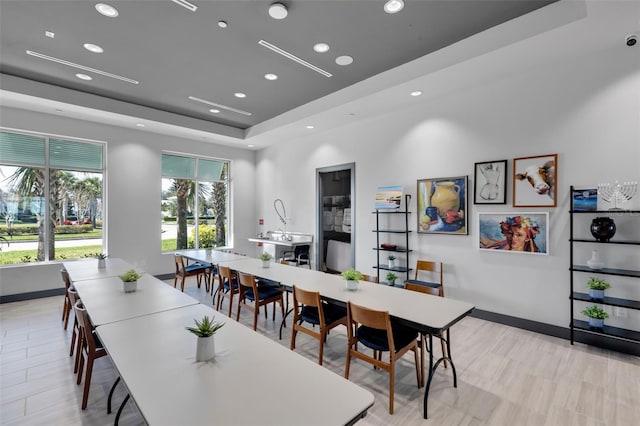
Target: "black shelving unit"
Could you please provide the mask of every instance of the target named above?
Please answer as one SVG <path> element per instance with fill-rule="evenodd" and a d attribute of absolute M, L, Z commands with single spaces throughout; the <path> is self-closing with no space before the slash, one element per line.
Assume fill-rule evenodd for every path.
<path fill-rule="evenodd" d="M 380 271 L 391 271 L 406 274 L 406 279 L 409 279 L 409 274 L 412 269 L 409 265 L 410 259 L 409 259 L 411 251 L 409 247 L 409 235 L 411 231 L 409 228 L 409 216 L 411 213 L 409 210 L 411 195 L 405 194 L 405 210 L 389 210 L 377 209 L 372 213 L 376 215 L 376 227 L 372 232 L 376 232 L 376 246 L 372 249 L 376 251 L 376 263 L 373 267 L 377 270 L 378 281 L 381 282 Z M 396 266 L 389 269 L 388 265 L 381 261 L 381 253 L 388 253 L 387 256 L 393 253 L 404 254 L 404 266 Z M 382 228 L 380 222 L 381 217 L 386 217 L 397 216 L 404 219 L 403 223 L 398 223 L 398 228 Z M 381 247 L 382 243 L 395 243 L 400 239 L 392 235 L 403 236 L 404 246 L 398 246 L 394 249 L 386 249 Z M 387 241 L 381 241 L 381 236 L 388 236 Z"/>
<path fill-rule="evenodd" d="M 575 291 L 575 274 L 587 273 L 595 275 L 609 275 L 636 278 L 640 278 L 640 271 L 614 268 L 592 269 L 587 266 L 575 264 L 574 259 L 574 244 L 579 243 L 594 244 L 603 246 L 610 245 L 627 245 L 640 247 L 640 241 L 618 240 L 612 240 L 604 242 L 593 239 L 578 238 L 574 237 L 574 215 L 599 215 L 603 216 L 620 215 L 640 216 L 640 210 L 606 211 L 576 211 L 570 210 L 570 263 L 569 267 L 570 275 L 570 311 L 571 315 L 570 330 L 570 339 L 572 345 L 576 337 L 576 330 L 590 334 L 586 340 L 591 343 L 596 343 L 602 346 L 607 346 L 604 341 L 591 338 L 599 336 L 616 339 L 624 343 L 623 347 L 629 344 L 635 346 L 635 353 L 640 352 L 640 332 L 623 328 L 606 325 L 602 328 L 593 328 L 589 326 L 588 322 L 580 320 L 574 318 L 574 302 L 579 301 L 634 310 L 640 310 L 640 300 L 626 299 L 611 297 L 605 297 L 601 300 L 594 300 L 586 293 Z M 571 186 L 569 195 L 571 200 L 575 187 Z M 620 234 L 625 230 L 619 230 Z"/>

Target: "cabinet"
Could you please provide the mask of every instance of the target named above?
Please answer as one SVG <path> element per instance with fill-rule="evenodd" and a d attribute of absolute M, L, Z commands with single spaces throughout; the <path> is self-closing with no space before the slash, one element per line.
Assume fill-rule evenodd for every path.
<path fill-rule="evenodd" d="M 637 256 L 640 251 L 640 240 L 624 240 L 625 228 L 628 236 L 632 227 L 637 230 L 640 225 L 640 210 L 610 211 L 576 211 L 572 209 L 570 213 L 570 310 L 571 314 L 570 333 L 571 345 L 576 338 L 576 331 L 589 334 L 587 343 L 594 343 L 603 346 L 609 346 L 605 340 L 595 340 L 591 337 L 604 336 L 618 341 L 628 346 L 635 346 L 632 352 L 640 351 L 640 331 L 629 329 L 623 327 L 606 325 L 601 329 L 591 328 L 587 321 L 578 318 L 587 318 L 580 314 L 581 307 L 587 304 L 612 307 L 611 311 L 620 308 L 636 311 L 640 311 L 640 271 L 614 268 L 592 269 L 587 266 L 576 263 L 576 251 L 579 245 L 590 245 L 592 250 L 596 249 L 605 253 L 610 252 L 615 247 L 623 247 L 626 254 L 631 254 L 626 250 L 638 250 L 632 256 Z M 617 276 L 638 281 L 638 290 L 631 294 L 639 297 L 628 298 L 606 297 L 602 300 L 591 299 L 584 286 L 589 276 Z M 610 240 L 606 242 L 599 241 L 592 237 L 584 238 L 589 232 L 588 224 L 593 218 L 602 216 L 625 219 L 624 225 L 617 225 L 616 235 Z M 587 220 L 580 220 L 581 225 L 576 229 L 576 222 L 578 218 Z M 574 191 L 573 185 L 570 192 L 570 200 Z M 611 286 L 617 285 L 613 281 Z"/>
<path fill-rule="evenodd" d="M 386 281 L 386 271 L 392 271 L 398 275 L 398 279 L 403 281 L 403 274 L 405 275 L 404 279 L 409 279 L 409 273 L 413 269 L 409 267 L 409 255 L 412 250 L 409 249 L 409 235 L 411 231 L 409 228 L 409 216 L 411 212 L 408 211 L 411 195 L 405 194 L 405 210 L 391 210 L 377 209 L 373 213 L 376 217 L 376 228 L 372 231 L 376 233 L 376 246 L 372 249 L 376 251 L 376 263 L 373 267 L 377 270 L 377 274 L 379 282 Z M 396 265 L 391 268 L 388 263 L 388 256 L 396 256 Z M 388 244 L 396 247 L 383 247 L 382 244 Z M 381 271 L 385 272 L 381 277 Z M 403 259 L 398 259 L 398 257 L 403 257 Z"/>

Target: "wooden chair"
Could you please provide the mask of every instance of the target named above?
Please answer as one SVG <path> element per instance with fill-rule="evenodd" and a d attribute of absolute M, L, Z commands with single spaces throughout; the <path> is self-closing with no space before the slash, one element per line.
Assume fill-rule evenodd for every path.
<path fill-rule="evenodd" d="M 362 278 L 361 281 L 366 281 L 375 283 L 379 283 L 379 280 L 377 276 L 362 274 Z"/>
<path fill-rule="evenodd" d="M 82 342 L 80 362 L 77 373 L 77 384 L 81 384 L 83 370 L 84 368 L 84 387 L 81 409 L 86 409 L 88 398 L 94 361 L 96 359 L 107 355 L 106 351 L 95 335 L 86 310 L 81 301 L 77 301 L 74 306 L 75 314 L 78 320 L 82 334 Z M 86 369 L 83 367 L 86 359 Z"/>
<path fill-rule="evenodd" d="M 258 286 L 254 276 L 250 274 L 245 274 L 238 271 L 239 285 L 239 296 L 236 319 L 239 322 L 240 313 L 243 306 L 248 309 L 253 311 L 254 315 L 253 322 L 253 330 L 257 331 L 257 320 L 260 306 L 265 306 L 265 319 L 267 316 L 267 310 L 266 305 L 274 302 L 273 311 L 273 319 L 275 322 L 275 303 L 280 303 L 282 316 L 284 318 L 285 314 L 284 307 L 283 289 L 281 287 L 265 286 Z M 247 299 L 253 303 L 251 304 L 247 303 Z M 285 323 L 283 318 L 283 325 Z"/>
<path fill-rule="evenodd" d="M 83 338 L 82 333 L 78 319 L 74 313 L 74 319 L 71 343 L 70 346 L 69 356 L 76 354 L 74 362 L 74 374 L 77 374 L 79 363 Z M 72 309 L 76 303 L 80 300 L 77 292 L 73 286 L 70 286 L 66 292 L 70 302 Z"/>
<path fill-rule="evenodd" d="M 427 261 L 423 260 L 418 260 L 416 265 L 415 280 L 413 281 L 420 281 L 420 284 L 430 286 L 439 290 L 439 296 L 444 298 L 443 281 L 443 266 L 442 262 Z M 422 279 L 421 271 L 429 274 L 429 279 L 427 280 Z M 411 279 L 407 281 L 411 283 Z"/>
<path fill-rule="evenodd" d="M 406 282 L 404 286 L 406 290 L 421 292 L 435 296 L 440 296 L 440 289 L 424 285 Z M 422 333 L 419 344 L 421 349 L 422 381 L 422 385 L 424 386 L 426 378 L 425 377 L 425 350 L 430 351 L 433 349 L 427 347 L 427 343 L 426 334 Z M 443 357 L 447 357 L 446 344 L 445 346 L 446 337 L 442 334 L 437 336 L 440 340 Z M 444 363 L 445 368 L 449 367 L 447 361 L 445 358 Z"/>
<path fill-rule="evenodd" d="M 319 365 L 323 365 L 323 351 L 328 331 L 333 328 L 341 324 L 347 326 L 346 309 L 320 301 L 320 292 L 312 292 L 301 289 L 293 285 L 293 291 L 294 313 L 290 349 L 295 350 L 296 335 L 298 331 L 315 338 L 319 340 L 319 352 L 318 361 Z M 315 326 L 319 326 L 319 330 L 308 328 L 303 326 L 303 322 L 309 323 Z"/>
<path fill-rule="evenodd" d="M 217 295 L 216 310 L 220 310 L 222 301 L 228 294 L 229 298 L 229 307 L 228 316 L 231 318 L 233 302 L 233 295 L 239 293 L 238 279 L 236 273 L 229 268 L 221 265 L 218 265 L 218 286 Z"/>
<path fill-rule="evenodd" d="M 71 285 L 70 278 L 68 272 L 63 268 L 61 272 L 62 279 L 65 285 L 65 293 L 63 305 L 62 316 L 62 320 L 64 323 L 64 330 L 67 330 L 70 315 L 73 305 L 69 299 L 68 290 Z"/>
<path fill-rule="evenodd" d="M 176 288 L 178 278 L 181 278 L 181 291 L 184 291 L 185 278 L 191 276 L 196 276 L 198 288 L 200 288 L 204 278 L 206 291 L 209 292 L 209 278 L 212 267 L 209 265 L 204 265 L 197 263 L 190 265 L 186 265 L 184 257 L 178 254 L 174 254 L 175 269 L 174 284 L 174 288 Z"/>
<path fill-rule="evenodd" d="M 345 378 L 349 378 L 351 356 L 370 363 L 377 367 L 389 372 L 389 413 L 393 415 L 394 403 L 395 363 L 408 351 L 413 350 L 418 388 L 422 385 L 421 372 L 418 356 L 418 332 L 409 328 L 392 323 L 388 311 L 377 311 L 348 302 L 347 307 L 347 316 L 348 346 L 345 373 Z M 372 357 L 358 350 L 358 342 L 374 351 Z M 389 362 L 382 361 L 382 352 L 389 352 Z"/>

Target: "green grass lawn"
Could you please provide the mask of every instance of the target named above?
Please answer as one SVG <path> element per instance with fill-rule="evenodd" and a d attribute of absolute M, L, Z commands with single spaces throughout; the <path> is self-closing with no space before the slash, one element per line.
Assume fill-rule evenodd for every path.
<path fill-rule="evenodd" d="M 81 258 L 96 253 L 101 252 L 103 246 L 99 245 L 92 246 L 73 247 L 65 248 L 57 248 L 55 254 L 56 260 L 60 260 Z M 0 264 L 16 264 L 25 263 L 23 258 L 30 256 L 32 262 L 34 262 L 37 255 L 37 250 L 22 250 L 18 251 L 6 251 L 0 252 Z"/>
<path fill-rule="evenodd" d="M 72 239 L 77 239 L 102 238 L 102 229 L 96 229 L 91 232 L 75 234 L 55 234 L 55 240 Z M 12 237 L 5 235 L 1 235 L 6 238 L 9 243 L 12 241 L 38 241 L 38 234 L 28 234 L 26 235 L 16 235 Z"/>

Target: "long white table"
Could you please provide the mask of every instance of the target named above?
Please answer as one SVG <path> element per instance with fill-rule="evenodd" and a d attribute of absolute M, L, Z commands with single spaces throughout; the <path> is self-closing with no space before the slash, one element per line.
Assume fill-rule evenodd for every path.
<path fill-rule="evenodd" d="M 98 260 L 94 258 L 88 258 L 86 259 L 63 262 L 63 265 L 69 274 L 70 278 L 73 282 L 83 280 L 110 277 L 116 277 L 133 268 L 131 265 L 119 258 L 108 258 L 105 260 L 106 268 L 98 268 Z M 139 267 L 134 269 L 140 271 Z"/>
<path fill-rule="evenodd" d="M 92 323 L 97 326 L 164 311 L 197 304 L 198 300 L 180 291 L 152 276 L 145 273 L 138 281 L 136 292 L 125 293 L 121 279 L 116 276 L 87 280 L 73 281 L 73 285 L 76 289 L 78 294 L 91 318 Z"/>
<path fill-rule="evenodd" d="M 333 425 L 350 424 L 363 417 L 375 401 L 372 394 L 347 380 L 238 323 L 207 306 L 199 304 L 99 326 L 96 330 L 146 422 L 151 425 L 202 425 L 209 424 L 232 425 Z M 201 319 L 204 315 L 215 316 L 215 320 L 227 322 L 216 334 L 216 359 L 205 363 L 195 363 L 196 337 L 184 328 L 193 325 L 193 319 Z"/>
<path fill-rule="evenodd" d="M 434 361 L 433 350 L 429 351 L 429 376 L 427 381 L 423 403 L 423 416 L 427 419 L 427 407 L 430 384 L 437 368 L 445 359 L 450 362 L 453 375 L 453 385 L 457 388 L 457 377 L 454 364 L 451 358 L 450 337 L 450 327 L 469 314 L 475 307 L 469 303 L 364 281 L 359 282 L 357 291 L 346 291 L 344 280 L 340 275 L 327 274 L 317 271 L 280 264 L 271 264 L 269 268 L 263 268 L 261 260 L 250 258 L 230 261 L 223 264 L 234 270 L 278 282 L 286 289 L 290 289 L 294 285 L 306 290 L 319 292 L 323 298 L 339 304 L 350 302 L 373 309 L 388 311 L 396 320 L 429 336 L 429 347 L 433 349 L 433 335 L 446 334 L 447 356 Z"/>
<path fill-rule="evenodd" d="M 198 261 L 202 263 L 206 263 L 216 265 L 223 262 L 246 259 L 246 256 L 214 250 L 198 249 L 188 249 L 186 250 L 181 250 L 174 252 L 189 259 Z"/>

